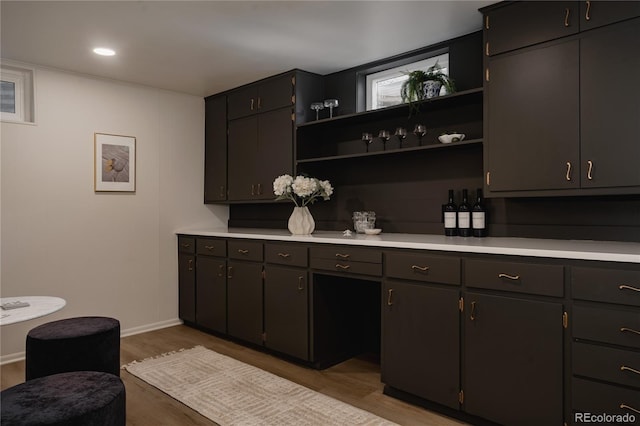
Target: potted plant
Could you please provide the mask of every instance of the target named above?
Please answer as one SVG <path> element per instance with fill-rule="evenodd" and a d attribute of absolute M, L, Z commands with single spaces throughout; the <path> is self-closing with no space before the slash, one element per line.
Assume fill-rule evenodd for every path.
<path fill-rule="evenodd" d="M 408 73 L 408 78 L 401 87 L 401 97 L 403 101 L 411 103 L 438 96 L 443 85 L 448 93 L 455 93 L 455 87 L 454 81 L 442 71 L 442 66 L 437 62 L 426 70 L 416 70 Z"/>

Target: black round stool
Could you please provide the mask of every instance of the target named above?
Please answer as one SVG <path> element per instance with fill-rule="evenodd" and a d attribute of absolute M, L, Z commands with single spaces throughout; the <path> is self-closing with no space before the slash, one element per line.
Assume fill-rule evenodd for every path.
<path fill-rule="evenodd" d="M 106 317 L 77 317 L 50 322 L 39 326 L 29 331 L 26 340 L 26 380 L 29 380 L 58 373 L 76 371 L 96 371 L 110 373 L 119 377 L 120 371 L 120 324 L 118 320 Z"/>
<path fill-rule="evenodd" d="M 0 415 L 0 424 L 10 426 L 42 425 L 89 426 L 124 426 L 126 422 L 126 396 L 124 384 L 120 378 L 108 373 L 89 371 L 79 371 L 56 374 L 31 380 L 3 390 L 0 395 L 1 408 Z"/>

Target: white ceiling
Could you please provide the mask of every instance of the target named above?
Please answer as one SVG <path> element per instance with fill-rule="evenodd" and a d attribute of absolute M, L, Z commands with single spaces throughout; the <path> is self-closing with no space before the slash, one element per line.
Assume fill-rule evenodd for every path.
<path fill-rule="evenodd" d="M 294 68 L 325 74 L 331 73 L 426 46 L 481 29 L 482 20 L 478 8 L 496 1 L 149 1 L 1 1 L 0 5 L 1 21 L 1 58 L 8 59 L 203 96 L 216 93 Z M 99 57 L 91 52 L 95 46 L 108 46 L 118 51 L 115 57 Z"/>

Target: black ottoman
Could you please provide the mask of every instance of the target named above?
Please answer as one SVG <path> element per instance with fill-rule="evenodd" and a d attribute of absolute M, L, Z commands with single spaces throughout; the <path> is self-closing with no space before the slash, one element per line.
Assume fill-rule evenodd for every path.
<path fill-rule="evenodd" d="M 119 376 L 120 372 L 120 324 L 118 320 L 106 317 L 78 317 L 46 323 L 30 330 L 26 339 L 26 381 L 41 377 L 58 373 L 76 371 L 96 371 L 109 373 Z"/>
<path fill-rule="evenodd" d="M 22 425 L 110 426 L 124 426 L 126 422 L 126 397 L 124 385 L 120 378 L 108 373 L 89 371 L 81 371 L 57 374 L 39 378 L 11 387 L 1 392 L 0 397 L 1 408 L 0 415 L 0 422 L 3 426 Z"/>

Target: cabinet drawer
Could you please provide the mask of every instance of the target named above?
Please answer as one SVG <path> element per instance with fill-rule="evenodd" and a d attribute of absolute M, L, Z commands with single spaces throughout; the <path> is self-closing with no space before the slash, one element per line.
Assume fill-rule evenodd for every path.
<path fill-rule="evenodd" d="M 629 386 L 640 388 L 640 352 L 618 349 L 583 343 L 574 343 L 573 348 L 573 374 Z"/>
<path fill-rule="evenodd" d="M 312 258 L 338 260 L 342 262 L 359 262 L 382 263 L 382 255 L 381 251 L 356 248 L 345 246 L 330 246 L 328 247 L 311 247 L 310 252 Z"/>
<path fill-rule="evenodd" d="M 178 251 L 182 253 L 195 253 L 196 241 L 195 237 L 179 236 L 178 237 Z"/>
<path fill-rule="evenodd" d="M 640 411 L 640 398 L 637 390 L 628 389 L 612 385 L 608 385 L 577 378 L 572 378 L 572 407 L 575 413 L 574 416 L 576 420 L 575 424 L 582 424 L 575 415 L 582 413 L 592 413 L 623 414 L 629 414 L 637 416 Z"/>
<path fill-rule="evenodd" d="M 341 260 L 318 258 L 311 258 L 311 267 L 315 269 L 348 273 L 378 276 L 382 275 L 382 263 L 358 262 Z"/>
<path fill-rule="evenodd" d="M 238 259 L 254 261 L 263 261 L 263 244 L 260 242 L 245 240 L 228 240 L 228 256 L 232 259 Z"/>
<path fill-rule="evenodd" d="M 573 312 L 573 337 L 579 339 L 583 339 L 625 346 L 636 348 L 640 348 L 640 313 L 636 308 L 620 309 L 579 306 L 574 305 Z"/>
<path fill-rule="evenodd" d="M 208 255 L 222 257 L 226 257 L 227 253 L 226 240 L 222 239 L 212 238 L 198 238 L 196 245 L 196 253 L 199 255 Z"/>
<path fill-rule="evenodd" d="M 595 301 L 608 302 L 627 305 L 640 306 L 640 271 L 591 268 L 585 268 L 581 267 L 572 269 L 571 278 L 571 283 L 572 295 L 574 299 L 590 300 Z"/>
<path fill-rule="evenodd" d="M 465 264 L 465 279 L 467 286 L 481 288 L 523 293 L 562 297 L 564 293 L 564 267 L 560 265 L 533 264 L 477 260 L 467 260 Z"/>
<path fill-rule="evenodd" d="M 460 258 L 448 257 L 431 256 L 415 253 L 385 253 L 385 264 L 386 276 L 396 278 L 421 281 L 458 285 L 460 284 Z"/>
<path fill-rule="evenodd" d="M 283 244 L 275 244 L 269 243 L 265 245 L 265 260 L 269 263 L 306 267 L 308 263 L 307 247 L 303 246 Z"/>

